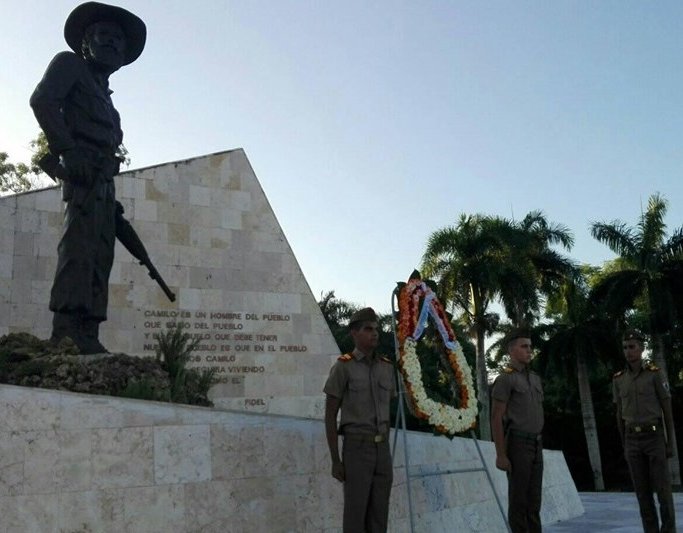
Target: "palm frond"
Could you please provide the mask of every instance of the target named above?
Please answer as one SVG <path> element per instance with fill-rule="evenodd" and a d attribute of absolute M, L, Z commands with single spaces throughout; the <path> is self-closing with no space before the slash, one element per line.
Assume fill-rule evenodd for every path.
<path fill-rule="evenodd" d="M 667 209 L 667 201 L 658 194 L 654 194 L 649 198 L 647 211 L 642 215 L 638 225 L 640 231 L 637 237 L 639 247 L 643 253 L 649 254 L 659 250 L 664 240 L 666 226 L 664 219 Z"/>
<path fill-rule="evenodd" d="M 605 244 L 616 254 L 626 258 L 632 258 L 637 254 L 636 239 L 633 230 L 624 223 L 620 221 L 614 221 L 610 224 L 597 222 L 591 225 L 591 235 L 597 240 Z"/>
<path fill-rule="evenodd" d="M 634 302 L 639 295 L 641 295 L 646 287 L 646 276 L 643 272 L 634 269 L 632 270 L 623 270 L 611 273 L 600 280 L 592 290 L 589 297 L 591 302 L 598 307 L 604 308 L 607 312 L 619 315 L 632 307 Z"/>

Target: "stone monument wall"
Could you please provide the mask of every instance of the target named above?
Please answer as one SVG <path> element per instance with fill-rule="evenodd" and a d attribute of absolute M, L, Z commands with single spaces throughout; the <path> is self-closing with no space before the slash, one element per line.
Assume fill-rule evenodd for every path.
<path fill-rule="evenodd" d="M 113 533 L 286 533 L 342 533 L 342 485 L 332 478 L 323 424 L 316 420 L 283 416 L 245 413 L 0 385 L 0 532 L 39 533 L 84 532 Z M 507 530 L 484 471 L 410 478 L 416 533 L 445 533 L 455 531 L 502 533 Z M 428 474 L 482 466 L 472 440 L 408 432 L 410 472 Z M 583 508 L 561 452 L 545 450 L 542 521 L 547 524 L 583 514 Z M 390 511 L 390 533 L 410 532 L 403 440 L 398 438 Z M 495 451 L 491 442 L 480 444 L 503 504 L 507 508 L 505 474 L 494 469 Z"/>
<path fill-rule="evenodd" d="M 243 151 L 239 149 L 124 173 L 116 177 L 117 196 L 125 208 L 125 214 L 141 237 L 155 265 L 178 298 L 172 304 L 146 272 L 118 242 L 110 282 L 108 321 L 102 325 L 101 340 L 110 351 L 139 355 L 154 355 L 156 334 L 179 322 L 201 341 L 190 366 L 217 368 L 216 382 L 210 394 L 217 407 L 316 417 L 322 417 L 323 401 L 322 386 L 338 350 L 288 242 Z M 24 330 L 46 339 L 50 335 L 51 315 L 46 306 L 56 263 L 56 249 L 61 230 L 62 206 L 59 187 L 0 198 L 0 335 Z"/>

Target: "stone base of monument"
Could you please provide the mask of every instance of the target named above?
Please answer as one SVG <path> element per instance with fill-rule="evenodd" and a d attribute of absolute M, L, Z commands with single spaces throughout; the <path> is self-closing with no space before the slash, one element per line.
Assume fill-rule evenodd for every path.
<path fill-rule="evenodd" d="M 45 532 L 294 532 L 341 532 L 343 488 L 331 475 L 323 424 L 320 420 L 266 414 L 231 412 L 177 405 L 0 385 L 0 531 Z M 411 479 L 416 530 L 421 532 L 478 531 L 489 533 L 506 530 L 489 484 L 483 471 Z M 480 467 L 477 451 L 470 439 L 452 439 L 410 432 L 408 436 L 411 468 L 422 473 Z M 542 518 L 545 524 L 583 514 L 583 508 L 561 452 L 546 451 Z M 390 516 L 390 532 L 409 532 L 409 521 L 403 448 L 398 444 Z M 505 476 L 493 471 L 494 483 L 506 507 Z M 493 468 L 494 452 L 491 443 L 480 443 L 489 468 Z"/>

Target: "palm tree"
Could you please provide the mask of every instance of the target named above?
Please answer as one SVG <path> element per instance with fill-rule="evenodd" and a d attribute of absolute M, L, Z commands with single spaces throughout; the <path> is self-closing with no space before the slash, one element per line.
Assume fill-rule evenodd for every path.
<path fill-rule="evenodd" d="M 488 312 L 489 306 L 499 292 L 500 280 L 508 266 L 504 249 L 504 228 L 499 220 L 481 215 L 468 215 L 462 214 L 456 225 L 434 231 L 428 239 L 421 269 L 425 277 L 432 277 L 438 280 L 439 296 L 442 302 L 448 303 L 453 311 L 463 310 L 465 322 L 471 327 L 472 337 L 476 338 L 476 380 L 479 400 L 481 404 L 480 419 L 481 438 L 487 440 L 491 438 L 489 421 L 488 375 L 486 366 L 485 337 L 494 330 L 498 316 Z"/>
<path fill-rule="evenodd" d="M 456 225 L 437 230 L 429 236 L 421 270 L 428 276 L 438 279 L 439 295 L 443 302 L 449 302 L 453 311 L 463 310 L 463 318 L 476 340 L 476 368 L 478 396 L 481 403 L 480 428 L 482 438 L 490 440 L 488 384 L 485 343 L 486 336 L 496 330 L 499 320 L 498 314 L 489 312 L 489 305 L 496 300 L 501 301 L 508 317 L 515 326 L 529 326 L 537 316 L 540 305 L 540 291 L 549 292 L 559 279 L 574 271 L 571 262 L 553 251 L 550 246 L 558 243 L 568 248 L 574 242 L 566 227 L 550 224 L 541 212 L 535 211 L 530 213 L 519 223 L 502 218 L 480 215 L 461 215 Z"/>
<path fill-rule="evenodd" d="M 541 211 L 531 211 L 519 222 L 510 222 L 510 230 L 507 238 L 509 250 L 512 257 L 510 261 L 515 268 L 512 277 L 503 281 L 501 288 L 501 298 L 507 315 L 514 327 L 529 327 L 538 319 L 542 298 L 550 296 L 556 292 L 566 280 L 574 276 L 577 270 L 572 261 L 550 247 L 558 245 L 570 251 L 574 241 L 569 229 L 564 225 L 550 223 Z M 519 284 L 518 280 L 524 280 L 524 284 Z"/>
<path fill-rule="evenodd" d="M 546 314 L 552 321 L 542 327 L 548 339 L 542 346 L 540 359 L 563 361 L 569 371 L 574 367 L 578 384 L 579 396 L 585 436 L 595 489 L 601 491 L 605 489 L 602 471 L 602 465 L 597 427 L 589 377 L 589 366 L 601 359 L 609 358 L 613 360 L 619 357 L 616 337 L 616 321 L 612 320 L 595 305 L 588 297 L 589 292 L 585 277 L 578 276 L 563 283 L 558 292 L 549 299 Z"/>
<path fill-rule="evenodd" d="M 353 342 L 348 330 L 348 323 L 350 318 L 359 307 L 335 296 L 335 291 L 332 290 L 321 294 L 321 298 L 318 305 L 339 348 L 341 353 L 345 353 L 353 349 Z"/>
<path fill-rule="evenodd" d="M 639 305 L 647 309 L 650 333 L 652 340 L 651 348 L 654 361 L 667 374 L 666 341 L 680 319 L 681 281 L 683 274 L 683 227 L 674 230 L 672 236 L 667 239 L 664 218 L 667 208 L 667 201 L 658 194 L 654 194 L 649 199 L 647 208 L 634 229 L 619 220 L 608 223 L 597 222 L 592 224 L 591 231 L 593 237 L 605 244 L 619 257 L 613 264 L 614 269 L 596 285 L 591 296 L 594 301 L 604 303 L 610 310 L 621 315 Z M 673 439 L 674 457 L 671 462 L 673 483 L 680 484 L 680 470 L 676 449 L 675 433 Z"/>

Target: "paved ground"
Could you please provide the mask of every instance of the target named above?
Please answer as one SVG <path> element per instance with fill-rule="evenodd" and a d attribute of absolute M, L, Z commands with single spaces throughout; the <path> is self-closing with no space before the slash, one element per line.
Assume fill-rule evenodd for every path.
<path fill-rule="evenodd" d="M 543 527 L 544 533 L 590 533 L 597 532 L 639 533 L 643 532 L 636 498 L 634 493 L 579 493 L 585 510 L 585 514 L 577 518 Z M 683 493 L 674 493 L 674 500 L 676 511 L 678 531 L 683 531 Z"/>

